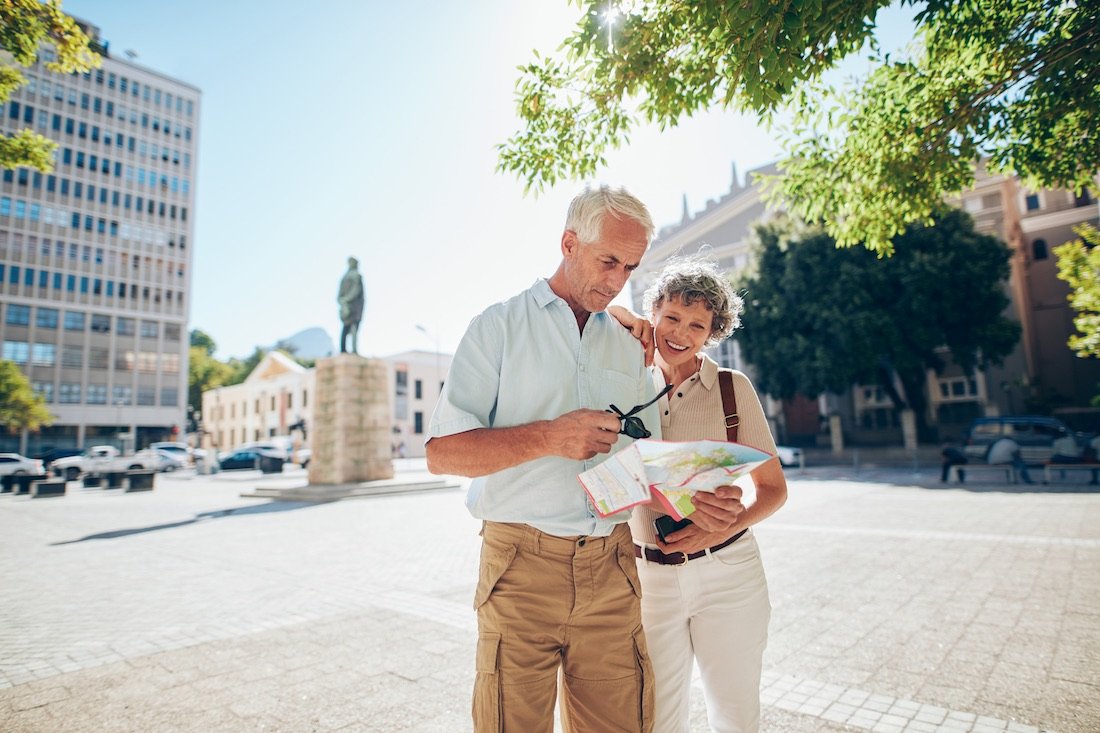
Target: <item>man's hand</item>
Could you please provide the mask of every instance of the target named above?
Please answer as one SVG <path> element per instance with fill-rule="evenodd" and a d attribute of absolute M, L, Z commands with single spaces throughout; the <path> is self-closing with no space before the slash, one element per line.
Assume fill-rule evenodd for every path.
<path fill-rule="evenodd" d="M 630 331 L 632 336 L 641 342 L 645 355 L 645 366 L 651 366 L 653 362 L 655 343 L 652 324 L 645 318 L 621 306 L 613 305 L 607 308 L 607 312 L 613 316 L 622 326 Z"/>
<path fill-rule="evenodd" d="M 589 409 L 577 409 L 548 422 L 545 439 L 552 454 L 576 460 L 587 460 L 600 453 L 608 453 L 619 438 L 620 419 L 610 412 Z"/>

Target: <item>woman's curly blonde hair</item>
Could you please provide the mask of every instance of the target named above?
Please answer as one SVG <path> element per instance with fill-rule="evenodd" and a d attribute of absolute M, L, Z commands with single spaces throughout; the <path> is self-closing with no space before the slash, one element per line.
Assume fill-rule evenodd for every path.
<path fill-rule="evenodd" d="M 643 295 L 643 310 L 652 321 L 654 311 L 663 303 L 671 299 L 676 299 L 687 306 L 701 300 L 713 314 L 710 337 L 704 345 L 709 347 L 722 342 L 740 325 L 740 315 L 744 306 L 743 299 L 734 290 L 732 286 L 719 272 L 715 262 L 704 256 L 696 255 L 673 258 L 669 261 Z"/>

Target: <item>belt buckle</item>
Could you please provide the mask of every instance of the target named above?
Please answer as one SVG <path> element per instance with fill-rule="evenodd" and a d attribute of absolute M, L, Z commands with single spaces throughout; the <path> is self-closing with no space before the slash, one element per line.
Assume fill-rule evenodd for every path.
<path fill-rule="evenodd" d="M 677 562 L 666 559 L 666 564 L 677 566 L 685 564 L 688 560 L 687 552 L 679 551 L 674 553 L 664 555 L 667 558 L 674 558 L 678 555 L 681 559 Z"/>

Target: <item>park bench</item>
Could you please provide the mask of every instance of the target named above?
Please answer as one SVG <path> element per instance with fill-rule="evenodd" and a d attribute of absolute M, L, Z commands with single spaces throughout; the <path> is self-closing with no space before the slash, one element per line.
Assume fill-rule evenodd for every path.
<path fill-rule="evenodd" d="M 30 486 L 30 494 L 31 498 L 36 498 L 60 496 L 65 496 L 66 492 L 66 481 L 63 479 L 46 479 L 32 482 Z"/>
<path fill-rule="evenodd" d="M 1003 474 L 1006 478 L 1007 483 L 1017 483 L 1017 478 L 1015 468 L 1010 464 L 999 464 L 969 463 L 967 464 L 955 464 L 950 467 L 948 478 L 950 482 L 959 482 L 959 471 L 963 471 L 968 477 L 978 473 L 990 472 Z"/>
<path fill-rule="evenodd" d="M 1092 472 L 1100 472 L 1100 464 L 1096 463 L 1087 463 L 1053 464 L 1049 463 L 1044 465 L 1044 476 L 1043 483 L 1047 484 L 1051 483 L 1055 472 L 1059 472 L 1059 476 L 1064 479 L 1066 471 L 1090 471 L 1089 478 L 1096 474 Z"/>

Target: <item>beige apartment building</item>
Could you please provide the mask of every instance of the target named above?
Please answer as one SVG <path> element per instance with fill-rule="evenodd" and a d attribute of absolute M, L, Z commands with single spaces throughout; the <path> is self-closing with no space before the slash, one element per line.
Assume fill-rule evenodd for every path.
<path fill-rule="evenodd" d="M 112 54 L 96 27 L 81 23 L 103 58 L 102 68 L 84 74 L 58 75 L 45 68 L 53 53 L 44 49 L 35 65 L 24 72 L 28 81 L 1 107 L 0 128 L 6 135 L 27 127 L 59 143 L 51 174 L 25 168 L 3 171 L 0 189 L 0 357 L 17 363 L 56 417 L 54 424 L 36 434 L 0 435 L 0 451 L 13 450 L 32 455 L 50 447 L 72 448 L 107 442 L 133 448 L 183 435 L 187 386 L 188 313 L 191 291 L 195 189 L 201 90 Z"/>
<path fill-rule="evenodd" d="M 1073 313 L 1066 299 L 1069 287 L 1056 277 L 1057 268 L 1053 248 L 1076 237 L 1072 230 L 1077 224 L 1100 220 L 1097 202 L 1088 191 L 1078 195 L 1062 190 L 1028 191 L 1013 177 L 996 176 L 979 169 L 976 184 L 952 202 L 970 212 L 979 231 L 1001 238 L 1013 251 L 1011 275 L 1006 287 L 1010 302 L 1007 315 L 1022 324 L 1022 340 L 1002 366 L 967 374 L 951 363 L 942 373 L 927 372 L 928 424 L 939 426 L 942 434 L 955 434 L 976 416 L 1033 412 L 1058 416 L 1081 428 L 1100 421 L 1100 410 L 1087 406 L 1100 381 L 1100 362 L 1076 358 L 1065 344 L 1072 330 Z M 691 213 L 685 200 L 680 223 L 663 228 L 631 282 L 633 307 L 640 309 L 643 292 L 666 261 L 677 254 L 692 254 L 705 247 L 722 268 L 733 275 L 752 263 L 752 225 L 775 214 L 764 202 L 754 176 L 776 172 L 772 165 L 750 171 L 743 184 L 734 169 L 730 191 L 707 203 L 703 210 Z M 765 399 L 765 409 L 780 441 L 811 442 L 822 437 L 825 416 L 839 415 L 846 435 L 858 441 L 900 441 L 900 427 L 889 399 L 878 385 L 854 385 L 847 393 L 781 401 Z M 745 364 L 733 339 L 712 350 L 719 363 L 752 373 L 752 365 Z"/>
<path fill-rule="evenodd" d="M 281 352 L 273 351 L 268 353 L 242 384 L 216 388 L 204 392 L 202 398 L 202 445 L 218 451 L 232 450 L 244 443 L 262 441 L 273 437 L 290 436 L 296 445 L 309 445 L 309 432 L 313 424 L 314 369 L 302 366 Z M 394 457 L 423 457 L 427 425 L 439 396 L 452 355 L 420 351 L 409 351 L 381 358 L 387 364 L 389 393 L 393 410 L 392 441 L 391 449 Z"/>

